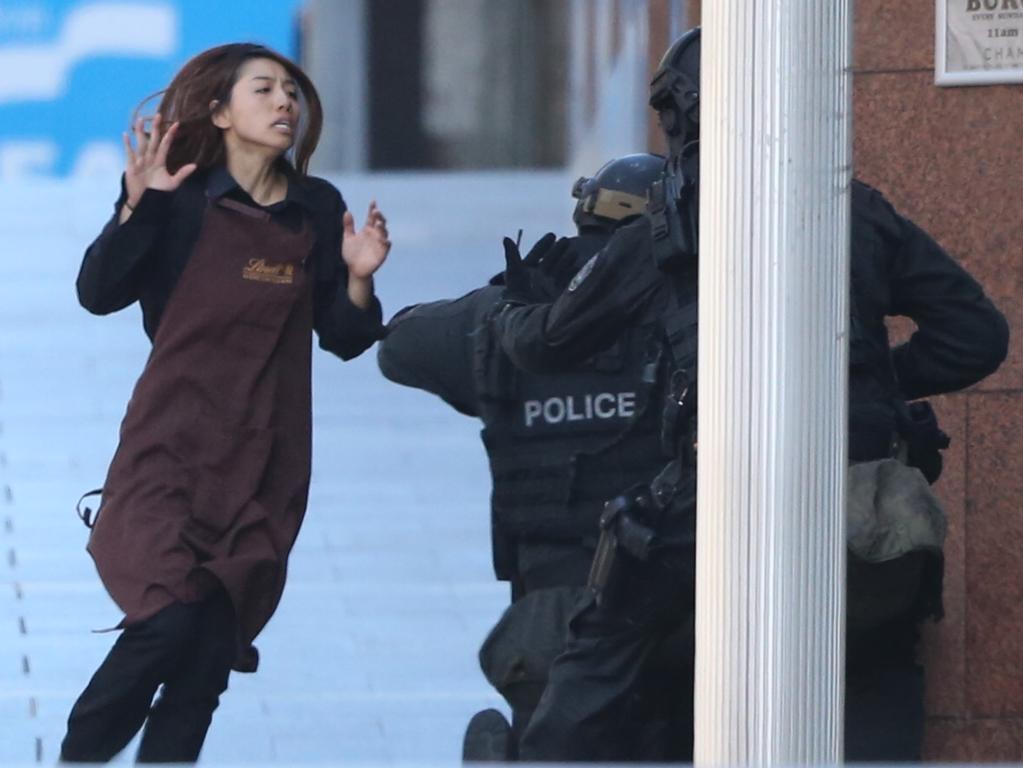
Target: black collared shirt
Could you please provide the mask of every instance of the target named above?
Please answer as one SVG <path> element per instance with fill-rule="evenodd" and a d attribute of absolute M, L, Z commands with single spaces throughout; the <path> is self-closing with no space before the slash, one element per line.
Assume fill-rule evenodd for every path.
<path fill-rule="evenodd" d="M 108 314 L 138 301 L 142 307 L 144 329 L 153 340 L 166 304 L 194 249 L 207 203 L 225 196 L 266 210 L 272 217 L 290 227 L 300 227 L 303 216 L 308 218 L 317 237 L 307 267 L 314 282 L 314 325 L 321 347 L 345 359 L 355 357 L 384 335 L 381 309 L 377 299 L 367 311 L 353 305 L 347 295 L 347 271 L 340 255 L 342 216 L 347 208 L 339 192 L 327 181 L 290 172 L 286 199 L 271 206 L 258 206 L 222 166 L 193 174 L 173 193 L 147 189 L 139 200 L 131 217 L 123 224 L 118 223 L 120 209 L 126 198 L 123 177 L 121 194 L 115 204 L 113 216 L 86 252 L 76 284 L 81 305 L 94 314 Z"/>

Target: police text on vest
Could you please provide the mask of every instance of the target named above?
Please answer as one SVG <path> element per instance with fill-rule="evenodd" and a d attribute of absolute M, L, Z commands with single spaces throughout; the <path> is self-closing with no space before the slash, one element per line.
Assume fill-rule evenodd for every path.
<path fill-rule="evenodd" d="M 529 428 L 537 421 L 548 424 L 558 424 L 564 422 L 576 422 L 597 419 L 630 418 L 635 414 L 636 392 L 605 393 L 587 394 L 580 396 L 553 397 L 543 400 L 525 400 L 524 405 L 524 425 Z"/>

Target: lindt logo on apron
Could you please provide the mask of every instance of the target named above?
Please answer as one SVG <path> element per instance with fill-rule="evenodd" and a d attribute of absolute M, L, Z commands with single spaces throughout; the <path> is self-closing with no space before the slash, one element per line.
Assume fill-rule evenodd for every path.
<path fill-rule="evenodd" d="M 265 259 L 251 259 L 242 269 L 242 279 L 281 284 L 292 284 L 294 280 L 294 265 L 289 263 L 275 263 L 269 262 Z"/>

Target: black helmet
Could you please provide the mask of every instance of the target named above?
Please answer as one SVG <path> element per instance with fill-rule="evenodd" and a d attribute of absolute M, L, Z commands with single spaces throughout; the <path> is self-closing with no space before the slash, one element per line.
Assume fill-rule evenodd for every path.
<path fill-rule="evenodd" d="M 694 27 L 679 37 L 665 53 L 651 81 L 649 105 L 658 112 L 661 126 L 665 133 L 672 157 L 680 157 L 685 145 L 699 138 L 700 54 L 700 27 Z"/>
<path fill-rule="evenodd" d="M 665 158 L 654 154 L 638 153 L 611 160 L 601 167 L 592 178 L 582 177 L 575 182 L 571 195 L 578 200 L 572 219 L 580 230 L 586 226 L 602 228 L 610 233 L 626 220 L 643 213 L 647 203 L 647 192 L 652 183 L 659 177 L 664 167 Z"/>

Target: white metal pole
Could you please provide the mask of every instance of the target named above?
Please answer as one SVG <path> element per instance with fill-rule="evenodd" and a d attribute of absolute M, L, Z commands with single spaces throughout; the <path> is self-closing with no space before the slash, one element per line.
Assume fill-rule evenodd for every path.
<path fill-rule="evenodd" d="M 695 761 L 700 765 L 798 765 L 835 763 L 841 761 L 844 657 L 845 508 L 851 74 L 851 0 L 714 0 L 703 5 L 702 31 L 697 620 Z"/>

